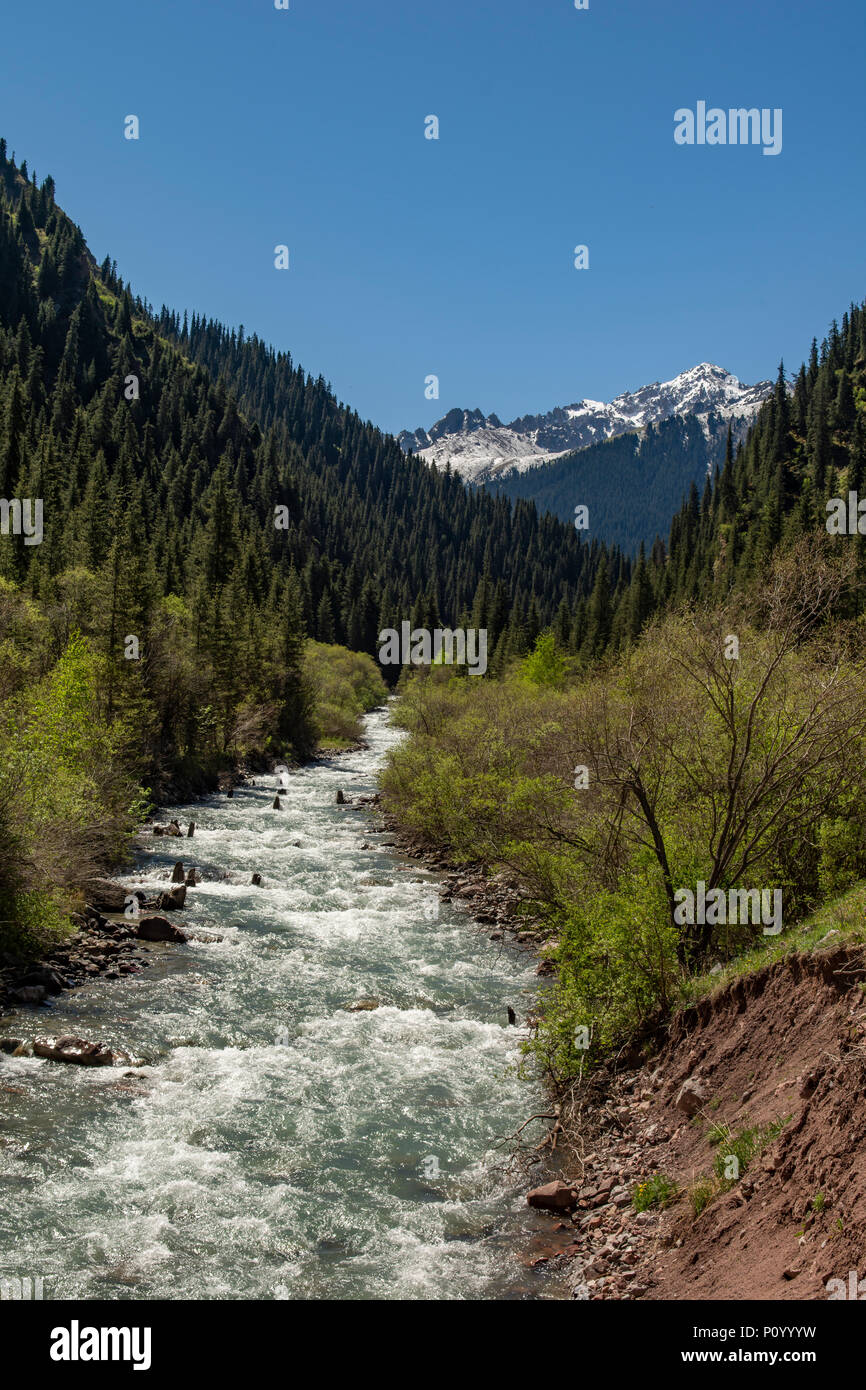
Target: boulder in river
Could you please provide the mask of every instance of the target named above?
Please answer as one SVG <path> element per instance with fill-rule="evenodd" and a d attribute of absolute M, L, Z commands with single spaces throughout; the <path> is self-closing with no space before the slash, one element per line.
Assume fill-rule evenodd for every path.
<path fill-rule="evenodd" d="M 154 904 L 157 909 L 172 911 L 181 909 L 185 906 L 186 890 L 186 884 L 182 882 L 177 884 L 169 890 L 160 894 Z"/>
<path fill-rule="evenodd" d="M 69 1035 L 57 1038 L 38 1038 L 34 1040 L 33 1049 L 34 1055 L 56 1061 L 88 1066 L 97 1066 L 112 1065 L 116 1059 L 116 1054 L 104 1044 L 95 1043 Z"/>
<path fill-rule="evenodd" d="M 260 873 L 256 872 L 257 873 L 253 873 L 251 881 L 251 886 L 262 887 L 262 877 Z"/>
<path fill-rule="evenodd" d="M 142 918 L 137 922 L 136 936 L 142 940 L 157 942 L 162 941 L 185 942 L 187 938 L 186 934 L 178 928 L 174 926 L 163 916 L 156 915 Z"/>
<path fill-rule="evenodd" d="M 569 1184 L 560 1180 L 556 1180 L 532 1190 L 527 1195 L 527 1202 L 530 1207 L 548 1210 L 560 1211 L 573 1209 L 577 1204 L 577 1191 Z"/>
<path fill-rule="evenodd" d="M 336 805 L 342 805 L 349 804 L 342 790 L 343 789 L 338 789 L 336 795 Z"/>
<path fill-rule="evenodd" d="M 280 800 L 279 796 L 275 796 L 274 801 L 272 805 L 272 809 L 276 810 L 280 810 L 282 809 Z"/>
<path fill-rule="evenodd" d="M 174 866 L 172 873 L 171 880 L 172 883 L 183 884 L 185 880 L 185 871 L 182 861 L 177 861 Z"/>
<path fill-rule="evenodd" d="M 195 830 L 195 822 L 191 821 L 188 826 L 187 835 L 188 838 L 193 838 Z"/>
<path fill-rule="evenodd" d="M 380 1001 L 375 998 L 361 998 L 345 1006 L 346 1011 L 355 1012 L 372 1011 L 380 1007 Z"/>

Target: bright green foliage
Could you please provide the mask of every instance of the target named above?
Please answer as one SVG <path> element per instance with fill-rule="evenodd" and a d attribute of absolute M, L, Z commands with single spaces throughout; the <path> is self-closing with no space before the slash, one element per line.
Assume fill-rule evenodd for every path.
<path fill-rule="evenodd" d="M 538 636 L 532 652 L 521 664 L 521 670 L 526 679 L 539 686 L 558 687 L 564 683 L 567 667 L 566 661 L 558 652 L 554 635 L 548 632 Z"/>
<path fill-rule="evenodd" d="M 545 992 L 528 1051 L 556 1086 L 565 1087 L 589 1062 L 627 1042 L 648 1041 L 694 975 L 766 941 L 763 922 L 747 915 L 689 924 L 675 914 L 681 888 L 782 891 L 782 929 L 787 932 L 818 902 L 830 883 L 848 883 L 864 872 L 862 810 L 866 779 L 866 653 L 859 624 L 840 631 L 826 619 L 844 599 L 844 578 L 822 549 L 807 548 L 780 559 L 747 607 L 674 613 L 655 621 L 619 661 L 566 678 L 561 687 L 526 679 L 527 662 L 500 681 L 413 679 L 406 686 L 397 712 L 411 735 L 393 753 L 382 785 L 388 803 L 405 825 L 458 859 L 509 868 L 522 884 L 528 903 L 556 942 L 544 953 L 556 962 L 556 976 Z M 739 633 L 739 657 L 727 658 L 726 635 Z M 769 602 L 775 604 L 769 626 L 756 625 Z M 540 639 L 538 666 L 552 648 Z"/>
<path fill-rule="evenodd" d="M 329 747 L 355 743 L 362 734 L 361 715 L 386 702 L 388 693 L 377 664 L 365 653 L 349 652 L 346 648 L 310 642 L 305 649 L 304 672 L 310 687 L 315 693 L 313 716 L 320 742 Z"/>
<path fill-rule="evenodd" d="M 104 715 L 105 663 L 80 635 L 74 634 L 57 662 L 31 691 L 20 691 L 0 706 L 0 835 L 4 849 L 0 896 L 7 943 L 18 937 L 38 937 L 60 924 L 61 887 L 78 883 L 123 853 L 129 836 L 146 807 L 146 799 L 117 759 L 116 742 L 122 726 L 108 723 Z"/>

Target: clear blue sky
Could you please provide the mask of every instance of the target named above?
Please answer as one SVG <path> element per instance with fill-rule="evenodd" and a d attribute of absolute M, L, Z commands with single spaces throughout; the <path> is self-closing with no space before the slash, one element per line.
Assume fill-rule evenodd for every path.
<path fill-rule="evenodd" d="M 258 333 L 331 382 L 339 397 L 388 430 L 429 424 L 454 405 L 497 412 L 503 419 L 664 379 L 700 360 L 713 360 L 750 382 L 773 373 L 781 355 L 793 368 L 832 318 L 866 294 L 866 94 L 866 4 L 861 0 L 594 0 L 580 13 L 570 0 L 293 0 L 285 13 L 266 0 L 42 1 L 4 11 L 0 52 L 0 132 L 39 175 L 54 174 L 60 202 L 81 226 L 97 259 L 109 252 L 134 289 L 156 305 L 195 309 Z M 783 151 L 773 158 L 752 147 L 677 147 L 673 111 L 700 101 L 719 106 L 783 108 Z M 291 247 L 290 271 L 272 268 L 276 243 Z M 123 139 L 123 118 L 139 115 L 141 140 Z M 573 269 L 573 247 L 590 247 L 590 270 Z M 424 140 L 424 117 L 440 117 L 441 140 Z M 424 400 L 424 378 L 440 376 L 440 401 Z"/>

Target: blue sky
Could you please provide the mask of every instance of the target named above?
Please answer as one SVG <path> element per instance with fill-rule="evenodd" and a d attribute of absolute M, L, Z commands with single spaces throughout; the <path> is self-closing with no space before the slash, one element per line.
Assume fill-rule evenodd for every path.
<path fill-rule="evenodd" d="M 603 399 L 710 359 L 750 382 L 773 373 L 781 355 L 793 369 L 832 318 L 866 294 L 866 179 L 864 173 L 866 10 L 862 0 L 733 0 L 595 0 L 582 12 L 569 0 L 291 0 L 290 11 L 275 11 L 272 0 L 87 0 L 82 4 L 44 0 L 4 13 L 0 54 L 0 133 L 39 176 L 54 174 L 60 202 L 81 226 L 97 259 L 110 252 L 136 291 L 155 304 L 202 311 L 268 339 L 332 383 L 339 397 L 388 430 L 429 424 L 454 405 L 497 412 L 503 420 L 587 397 Z M 701 100 L 720 107 L 783 108 L 783 152 L 770 158 L 757 147 L 675 146 L 673 112 Z M 273 247 L 290 246 L 291 270 L 275 271 Z M 127 114 L 141 118 L 140 141 L 122 138 Z M 590 269 L 573 269 L 573 247 L 589 245 Z M 439 142 L 424 139 L 424 118 L 440 119 Z M 440 378 L 440 400 L 424 399 L 427 375 Z"/>

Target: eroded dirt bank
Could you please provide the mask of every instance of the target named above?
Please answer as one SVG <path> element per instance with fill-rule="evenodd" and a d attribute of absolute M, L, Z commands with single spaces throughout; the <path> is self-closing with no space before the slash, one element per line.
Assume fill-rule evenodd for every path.
<path fill-rule="evenodd" d="M 866 1021 L 863 949 L 839 947 L 790 957 L 733 983 L 674 1020 L 666 1045 L 656 1060 L 634 1078 L 622 1144 L 634 1143 L 643 1172 L 664 1171 L 687 1189 L 712 1171 L 715 1158 L 736 1146 L 727 1136 L 713 1145 L 719 1126 L 727 1126 L 734 1141 L 745 1130 L 782 1131 L 751 1159 L 743 1175 L 695 1216 L 687 1194 L 643 1228 L 656 1227 L 639 1266 L 649 1299 L 825 1299 L 831 1279 L 846 1280 L 852 1268 L 866 1276 Z M 700 1101 L 691 1120 L 683 1111 Z"/>
<path fill-rule="evenodd" d="M 866 1016 L 862 984 L 865 974 L 863 949 L 839 948 L 792 956 L 727 986 L 698 1006 L 674 1017 L 664 1048 L 642 1069 L 596 1075 L 585 1091 L 573 1138 L 578 1155 L 570 1169 L 578 1206 L 560 1217 L 575 1230 L 569 1253 L 576 1298 L 816 1300 L 829 1298 L 834 1278 L 848 1283 L 850 1269 L 866 1275 Z M 633 1186 L 660 1175 L 678 1186 L 666 1210 L 633 1211 Z M 739 1179 L 721 1183 L 716 1173 L 732 1155 L 749 1153 L 742 1136 L 751 1134 L 755 1152 L 742 1164 Z M 696 1215 L 694 1193 L 709 1200 Z"/>

